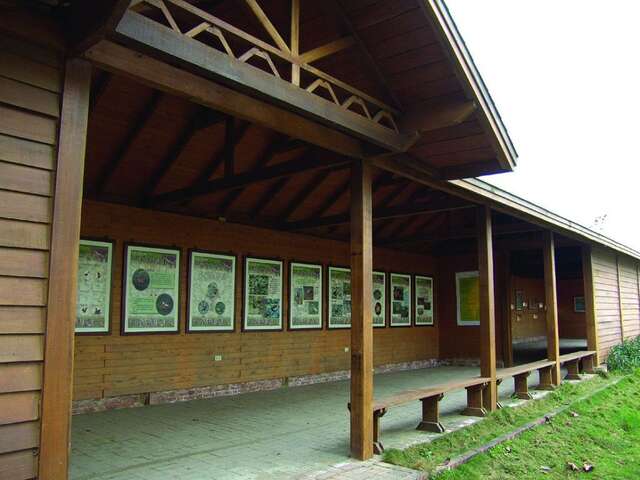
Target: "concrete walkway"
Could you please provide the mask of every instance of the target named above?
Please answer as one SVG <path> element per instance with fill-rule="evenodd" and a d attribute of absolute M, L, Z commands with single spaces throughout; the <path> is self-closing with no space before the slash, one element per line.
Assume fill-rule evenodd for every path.
<path fill-rule="evenodd" d="M 349 382 L 341 381 L 237 396 L 80 415 L 73 417 L 71 475 L 72 480 L 163 480 L 170 479 L 193 480 L 246 480 L 357 478 L 396 479 L 417 478 L 411 471 L 389 470 L 388 466 L 371 463 L 368 476 L 362 477 L 363 468 L 357 474 L 349 457 L 349 418 L 346 406 L 349 398 Z M 467 367 L 440 367 L 375 375 L 375 396 L 382 397 L 407 389 L 478 375 L 480 369 Z M 414 430 L 420 418 L 420 403 L 415 403 L 392 409 L 382 420 L 382 439 L 385 447 L 404 447 L 427 439 L 435 435 Z M 477 421 L 471 417 L 464 417 L 457 414 L 465 405 L 466 397 L 464 390 L 447 394 L 441 404 L 444 425 L 449 429 Z M 500 390 L 500 398 L 508 398 L 513 390 L 513 381 L 505 381 Z"/>

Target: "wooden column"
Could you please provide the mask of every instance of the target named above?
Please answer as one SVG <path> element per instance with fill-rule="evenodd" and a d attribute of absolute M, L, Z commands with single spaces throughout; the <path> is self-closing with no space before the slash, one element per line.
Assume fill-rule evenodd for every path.
<path fill-rule="evenodd" d="M 544 276 L 546 312 L 547 338 L 547 355 L 549 360 L 556 362 L 551 371 L 551 381 L 554 386 L 558 386 L 561 382 L 559 356 L 559 343 L 558 324 L 555 256 L 554 234 L 550 231 L 544 231 L 543 250 Z"/>
<path fill-rule="evenodd" d="M 623 310 L 622 293 L 621 273 L 619 255 L 616 254 L 616 265 L 617 285 L 618 301 L 619 315 L 620 327 L 621 343 L 624 342 L 625 338 L 624 314 Z"/>
<path fill-rule="evenodd" d="M 47 314 L 41 414 L 41 443 L 39 461 L 39 479 L 44 480 L 59 480 L 68 478 L 74 346 L 74 330 L 76 305 L 77 271 L 83 184 L 83 177 L 91 71 L 91 65 L 84 60 L 70 59 L 66 65 L 61 117 L 60 121 L 56 179 L 52 221 Z"/>
<path fill-rule="evenodd" d="M 351 226 L 350 230 L 351 256 L 352 313 L 351 342 L 351 419 L 350 423 L 351 439 L 351 454 L 354 458 L 365 460 L 373 456 L 373 420 L 372 416 L 373 384 L 373 339 L 371 303 L 372 293 L 372 230 L 371 165 L 361 160 L 355 160 L 351 172 Z"/>
<path fill-rule="evenodd" d="M 291 39 L 290 37 L 291 54 L 297 59 L 299 54 L 300 12 L 300 0 L 291 0 Z M 300 65 L 297 63 L 292 63 L 291 82 L 293 85 L 300 86 Z"/>
<path fill-rule="evenodd" d="M 587 349 L 595 352 L 594 363 L 596 367 L 600 364 L 597 325 L 597 320 L 595 308 L 595 298 L 593 280 L 593 269 L 591 257 L 591 249 L 589 245 L 582 248 L 582 267 L 584 288 L 586 332 L 587 340 Z"/>
<path fill-rule="evenodd" d="M 484 391 L 483 401 L 484 407 L 487 411 L 493 411 L 497 409 L 496 355 L 495 324 L 494 266 L 493 257 L 491 210 L 488 206 L 479 206 L 477 214 L 478 244 L 479 292 L 480 296 L 480 339 L 481 343 L 480 354 L 480 362 L 481 376 L 490 379 L 490 383 Z"/>

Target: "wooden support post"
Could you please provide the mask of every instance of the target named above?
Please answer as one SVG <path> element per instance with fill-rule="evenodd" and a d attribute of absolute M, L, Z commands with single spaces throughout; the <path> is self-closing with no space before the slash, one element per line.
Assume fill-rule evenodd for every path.
<path fill-rule="evenodd" d="M 514 380 L 515 388 L 514 396 L 519 399 L 528 400 L 533 398 L 529 392 L 528 385 L 528 378 L 531 372 L 526 372 L 514 376 Z"/>
<path fill-rule="evenodd" d="M 290 40 L 291 46 L 291 54 L 297 58 L 299 54 L 299 32 L 300 24 L 299 20 L 300 16 L 300 0 L 291 0 L 291 36 Z M 292 63 L 291 82 L 293 85 L 300 86 L 300 65 L 296 62 Z"/>
<path fill-rule="evenodd" d="M 83 177 L 88 116 L 89 96 L 91 80 L 91 65 L 84 60 L 72 59 L 67 61 L 62 102 L 62 112 L 60 120 L 56 178 L 51 235 L 51 252 L 50 257 L 46 332 L 42 395 L 39 467 L 39 478 L 43 480 L 58 480 L 68 478 L 74 347 L 74 330 L 77 289 L 77 271 L 83 184 Z"/>
<path fill-rule="evenodd" d="M 568 372 L 564 379 L 571 380 L 581 380 L 579 363 L 580 365 L 580 359 L 575 359 L 565 363 Z"/>
<path fill-rule="evenodd" d="M 480 364 L 481 376 L 490 379 L 484 395 L 484 408 L 488 411 L 496 411 L 497 405 L 496 359 L 494 276 L 492 230 L 491 209 L 487 206 L 479 206 L 477 218 L 478 236 L 478 257 L 480 300 Z"/>
<path fill-rule="evenodd" d="M 591 255 L 591 249 L 589 245 L 582 248 L 582 267 L 584 288 L 586 332 L 587 340 L 587 349 L 596 352 L 594 356 L 591 360 L 593 364 L 591 370 L 592 370 L 600 364 L 598 335 L 597 324 L 597 318 L 595 308 L 595 293 L 593 279 L 593 269 Z"/>
<path fill-rule="evenodd" d="M 557 306 L 556 272 L 555 267 L 555 251 L 554 236 L 551 231 L 545 231 L 543 244 L 544 279 L 546 306 L 547 346 L 547 353 L 548 359 L 555 362 L 551 372 L 553 386 L 559 385 L 561 380 L 560 374 L 558 321 Z"/>
<path fill-rule="evenodd" d="M 371 305 L 372 291 L 372 166 L 363 160 L 355 160 L 352 165 L 351 174 L 351 226 L 350 230 L 351 258 L 352 307 L 351 348 L 351 455 L 355 458 L 362 460 L 370 459 L 373 454 L 372 408 L 373 394 L 373 338 Z"/>
<path fill-rule="evenodd" d="M 439 403 L 443 397 L 443 394 L 437 395 L 421 399 L 422 405 L 422 420 L 416 430 L 440 433 L 446 431 L 439 419 Z"/>
<path fill-rule="evenodd" d="M 466 387 L 467 395 L 467 408 L 461 412 L 462 415 L 471 416 L 483 417 L 487 415 L 487 411 L 484 407 L 483 396 L 483 390 L 485 390 L 487 386 L 486 384 L 480 384 Z"/>

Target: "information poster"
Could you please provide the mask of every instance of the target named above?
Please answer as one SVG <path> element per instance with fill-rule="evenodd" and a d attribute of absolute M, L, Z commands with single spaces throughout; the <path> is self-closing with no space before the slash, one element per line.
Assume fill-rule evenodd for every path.
<path fill-rule="evenodd" d="M 178 302 L 179 298 L 179 275 L 180 251 L 175 249 L 168 249 L 131 245 L 126 245 L 126 252 L 123 332 L 128 333 L 172 332 L 178 332 L 179 314 Z"/>
<path fill-rule="evenodd" d="M 290 273 L 289 277 L 290 285 L 289 312 L 290 319 L 289 326 L 290 329 L 317 329 L 322 328 L 322 265 L 305 264 L 292 262 L 290 265 Z"/>
<path fill-rule="evenodd" d="M 245 289 L 244 330 L 276 330 L 282 328 L 282 301 L 283 291 L 282 280 L 283 266 L 282 261 L 252 258 L 246 258 L 245 265 Z"/>
<path fill-rule="evenodd" d="M 236 261 L 235 256 L 221 255 L 202 252 L 192 251 L 190 258 L 188 325 L 189 331 L 234 331 L 235 309 L 235 295 Z"/>
<path fill-rule="evenodd" d="M 109 331 L 111 283 L 112 277 L 112 264 L 113 246 L 111 242 L 85 240 L 80 240 L 78 266 L 77 310 L 75 326 L 75 333 L 104 333 Z"/>
<path fill-rule="evenodd" d="M 410 326 L 412 318 L 411 299 L 411 275 L 395 274 L 390 275 L 390 285 L 392 297 L 391 310 L 391 326 Z"/>
<path fill-rule="evenodd" d="M 382 327 L 386 326 L 386 286 L 385 282 L 386 276 L 384 272 L 377 272 L 373 271 L 373 289 L 372 302 L 373 324 L 374 327 Z"/>
<path fill-rule="evenodd" d="M 480 321 L 479 296 L 479 276 L 478 271 L 471 271 L 469 272 L 456 272 L 456 279 L 457 313 L 457 325 L 464 326 L 479 325 Z"/>
<path fill-rule="evenodd" d="M 351 328 L 351 273 L 349 269 L 334 267 L 329 267 L 329 328 Z"/>
<path fill-rule="evenodd" d="M 415 325 L 434 325 L 433 302 L 433 278 L 429 277 L 415 275 Z"/>

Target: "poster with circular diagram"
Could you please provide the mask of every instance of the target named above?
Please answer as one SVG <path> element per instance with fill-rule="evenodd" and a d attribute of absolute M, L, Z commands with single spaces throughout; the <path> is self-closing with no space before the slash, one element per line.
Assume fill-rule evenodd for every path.
<path fill-rule="evenodd" d="M 329 328 L 351 328 L 351 273 L 349 269 L 334 267 L 329 267 Z"/>
<path fill-rule="evenodd" d="M 379 272 L 373 271 L 372 313 L 373 327 L 382 327 L 386 326 L 386 276 L 384 272 Z"/>
<path fill-rule="evenodd" d="M 236 256 L 231 256 L 195 251 L 190 251 L 188 315 L 187 325 L 189 331 L 234 331 L 235 317 L 235 298 Z"/>
<path fill-rule="evenodd" d="M 412 319 L 411 296 L 411 276 L 403 274 L 394 274 L 390 274 L 391 304 L 391 326 L 410 326 Z"/>
<path fill-rule="evenodd" d="M 75 333 L 104 333 L 109 332 L 110 306 L 110 301 L 112 274 L 112 264 L 113 246 L 112 242 L 86 240 L 81 239 L 79 245 L 77 299 Z"/>
<path fill-rule="evenodd" d="M 178 332 L 179 316 L 178 302 L 179 298 L 179 277 L 180 251 L 175 249 L 167 249 L 134 245 L 128 244 L 125 249 L 125 262 L 123 316 L 123 333 Z"/>
<path fill-rule="evenodd" d="M 433 302 L 433 277 L 420 276 L 416 275 L 415 278 L 415 325 L 434 325 Z"/>
<path fill-rule="evenodd" d="M 245 265 L 244 314 L 243 325 L 245 330 L 278 330 L 282 328 L 282 308 L 283 286 L 282 282 L 283 268 L 283 261 L 252 258 L 245 258 Z"/>
<path fill-rule="evenodd" d="M 322 265 L 298 263 L 291 262 L 289 279 L 290 285 L 289 308 L 289 329 L 318 329 L 322 328 L 322 316 L 323 312 L 322 297 Z"/>

